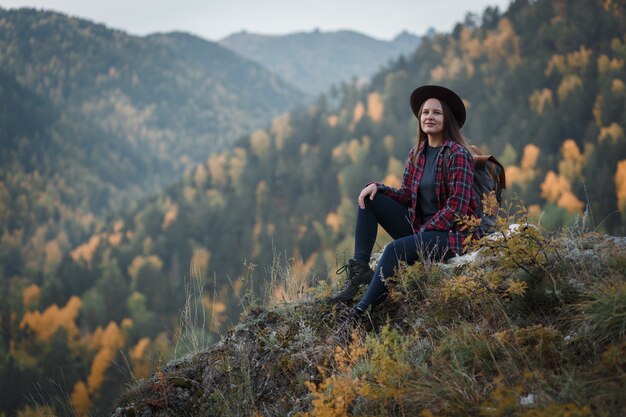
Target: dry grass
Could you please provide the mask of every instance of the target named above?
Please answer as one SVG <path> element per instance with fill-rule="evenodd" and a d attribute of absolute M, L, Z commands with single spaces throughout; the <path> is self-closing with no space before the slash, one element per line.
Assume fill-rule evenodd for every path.
<path fill-rule="evenodd" d="M 229 332 L 219 344 L 164 370 L 165 382 L 181 376 L 195 382 L 182 389 L 189 399 L 184 403 L 180 393 L 170 395 L 163 415 L 177 414 L 181 409 L 189 415 L 262 416 L 492 416 L 623 416 L 626 410 L 626 291 L 625 244 L 619 245 L 606 236 L 566 232 L 550 235 L 530 226 L 512 234 L 502 231 L 503 241 L 476 242 L 483 256 L 468 264 L 453 267 L 424 262 L 403 268 L 388 283 L 390 295 L 382 306 L 351 329 L 338 323 L 338 316 L 346 306 L 330 304 L 322 297 L 311 299 L 303 295 L 311 281 L 295 263 L 271 266 L 272 293 L 281 296 L 267 299 L 267 306 L 249 305 L 239 325 Z M 163 380 L 153 379 L 131 398 L 122 399 L 121 403 L 138 416 Z M 312 293 L 327 294 L 329 284 L 321 282 Z"/>

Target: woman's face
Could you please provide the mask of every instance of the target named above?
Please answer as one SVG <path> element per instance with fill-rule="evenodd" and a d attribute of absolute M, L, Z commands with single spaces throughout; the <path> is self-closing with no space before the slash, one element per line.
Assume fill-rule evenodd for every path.
<path fill-rule="evenodd" d="M 421 130 L 429 136 L 441 134 L 444 128 L 444 119 L 442 106 L 439 100 L 431 97 L 430 99 L 426 100 L 422 106 L 420 117 L 420 122 Z"/>

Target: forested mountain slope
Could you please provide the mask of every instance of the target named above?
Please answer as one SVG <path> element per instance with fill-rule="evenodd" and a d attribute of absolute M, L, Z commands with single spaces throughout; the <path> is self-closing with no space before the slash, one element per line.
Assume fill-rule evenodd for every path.
<path fill-rule="evenodd" d="M 160 175 L 174 175 L 174 167 L 162 158 L 148 155 L 122 137 L 108 133 L 76 112 L 56 105 L 49 99 L 20 85 L 13 76 L 0 72 L 0 201 L 2 248 L 0 275 L 5 286 L 9 279 L 18 278 L 30 281 L 55 269 L 63 255 L 85 239 L 98 219 L 110 212 L 128 206 L 133 197 L 144 192 L 143 187 L 156 187 L 154 178 Z"/>
<path fill-rule="evenodd" d="M 214 43 L 183 33 L 162 34 L 138 37 L 84 20 L 56 13 L 29 9 L 1 10 L 0 15 L 0 46 L 4 52 L 0 56 L 0 68 L 16 77 L 21 85 L 45 96 L 58 105 L 76 112 L 100 126 L 105 132 L 118 135 L 151 153 L 167 156 L 178 171 L 189 162 L 197 162 L 211 151 L 231 142 L 237 137 L 298 103 L 302 97 L 299 91 L 258 65 Z"/>
<path fill-rule="evenodd" d="M 188 168 L 205 159 L 212 150 L 221 149 L 255 127 L 264 124 L 302 99 L 302 93 L 259 66 L 215 44 L 187 34 L 177 33 L 137 37 L 90 22 L 56 13 L 26 9 L 0 10 L 0 66 L 2 89 L 2 139 L 0 143 L 2 208 L 6 222 L 1 232 L 7 240 L 23 247 L 32 247 L 31 260 L 11 259 L 13 273 L 30 279 L 44 268 L 43 257 L 58 258 L 85 237 L 104 214 L 126 207 L 140 196 L 158 190 L 180 176 Z"/>
<path fill-rule="evenodd" d="M 218 45 L 187 34 L 175 33 L 137 37 L 90 22 L 56 13 L 26 9 L 8 10 L 0 8 L 0 286 L 0 337 L 2 348 L 3 392 L 0 410 L 12 410 L 25 402 L 25 393 L 36 379 L 26 375 L 38 375 L 42 381 L 65 371 L 74 380 L 72 369 L 83 369 L 85 364 L 68 354 L 60 361 L 52 360 L 39 350 L 42 346 L 50 347 L 49 340 L 43 340 L 34 357 L 20 356 L 21 321 L 27 310 L 65 304 L 71 295 L 81 294 L 93 285 L 93 280 L 74 269 L 64 269 L 70 253 L 106 221 L 106 215 L 129 207 L 141 197 L 152 194 L 181 176 L 184 170 L 207 158 L 212 150 L 224 148 L 241 135 L 269 121 L 303 99 L 303 94 L 257 64 L 247 60 Z M 35 295 L 36 303 L 23 299 L 23 293 L 29 288 Z M 118 282 L 106 299 L 115 300 Z M 36 342 L 27 338 L 25 343 L 32 348 Z M 121 318 L 115 307 L 109 313 Z M 117 310 L 127 308 L 124 300 Z M 59 328 L 51 325 L 53 333 Z"/>

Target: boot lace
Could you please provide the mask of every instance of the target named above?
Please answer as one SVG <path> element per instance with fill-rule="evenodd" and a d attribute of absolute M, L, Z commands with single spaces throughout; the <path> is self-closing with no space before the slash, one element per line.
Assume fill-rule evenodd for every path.
<path fill-rule="evenodd" d="M 336 271 L 336 274 L 339 275 L 345 272 L 346 272 L 348 276 L 348 280 L 351 281 L 350 277 L 350 273 L 353 273 L 353 278 L 359 275 L 360 271 L 359 270 L 359 264 L 355 261 L 351 259 L 347 264 L 345 264 Z"/>
<path fill-rule="evenodd" d="M 347 276 L 346 282 L 344 284 L 344 288 L 355 279 L 359 277 L 363 271 L 361 271 L 361 266 L 358 262 L 351 259 L 348 263 L 337 269 L 336 274 L 339 275 L 346 272 Z"/>
<path fill-rule="evenodd" d="M 348 271 L 349 265 L 350 264 L 346 264 L 336 270 L 336 274 L 339 275 L 347 271 Z"/>

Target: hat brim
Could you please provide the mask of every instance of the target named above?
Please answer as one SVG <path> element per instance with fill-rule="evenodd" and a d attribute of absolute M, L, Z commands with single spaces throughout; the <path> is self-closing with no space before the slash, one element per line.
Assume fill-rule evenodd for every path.
<path fill-rule="evenodd" d="M 433 85 L 426 85 L 419 87 L 412 92 L 410 99 L 411 108 L 416 117 L 419 118 L 419 112 L 423 102 L 431 98 L 436 98 L 445 102 L 450 108 L 459 126 L 462 127 L 466 120 L 466 111 L 465 106 L 461 98 L 451 90 L 445 87 Z"/>

